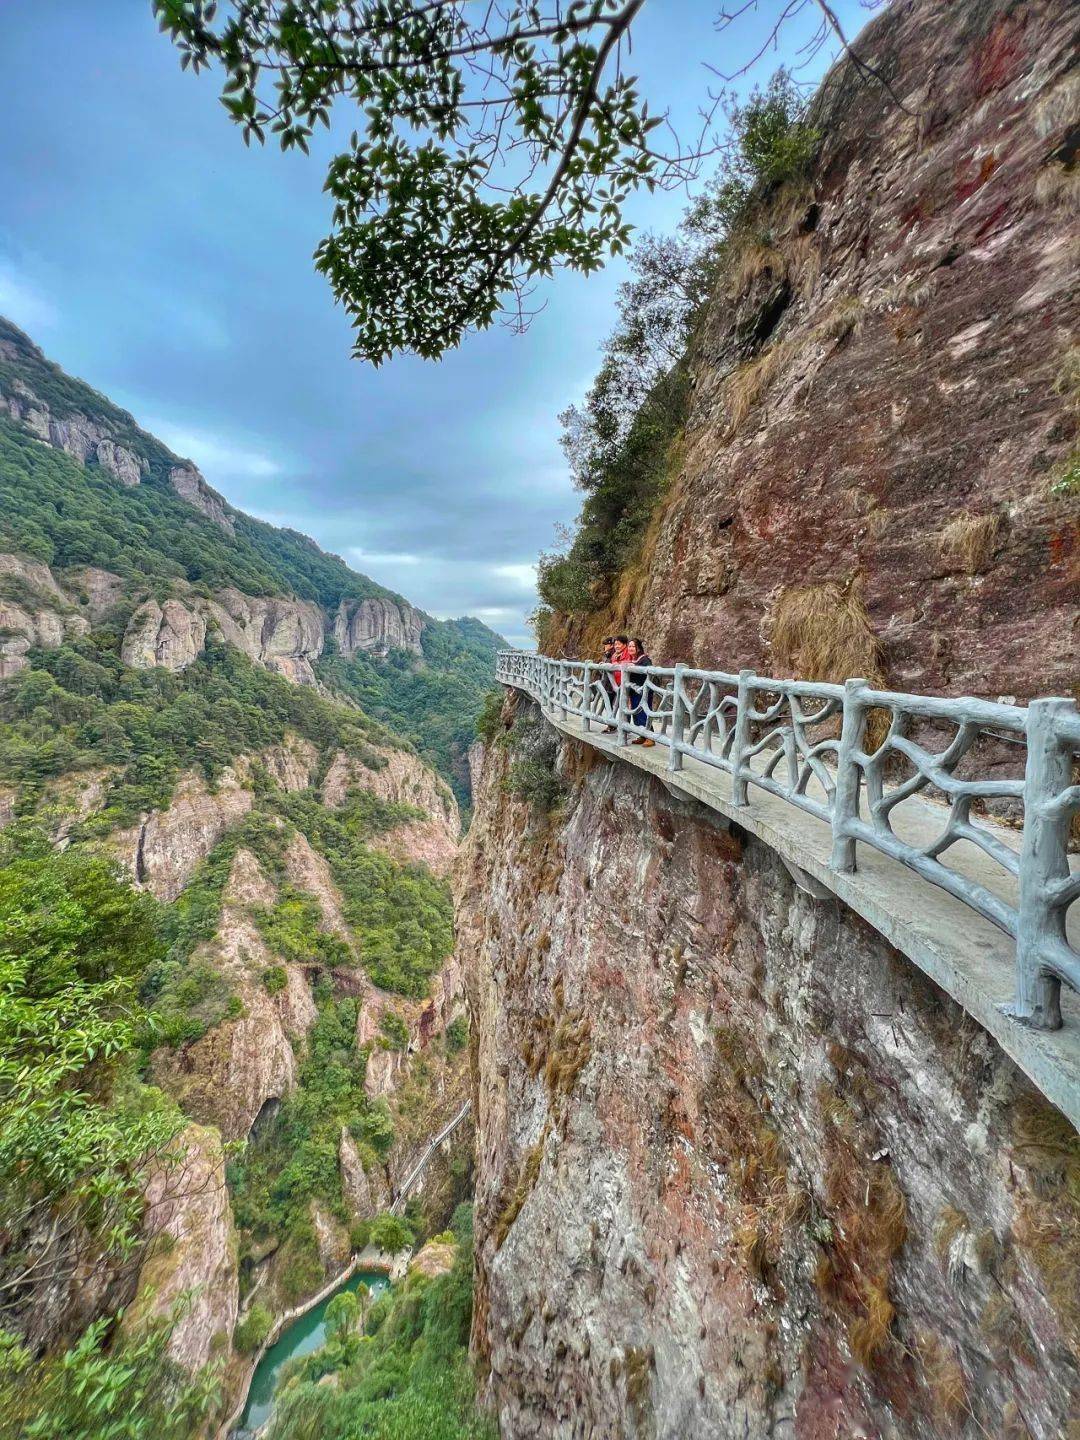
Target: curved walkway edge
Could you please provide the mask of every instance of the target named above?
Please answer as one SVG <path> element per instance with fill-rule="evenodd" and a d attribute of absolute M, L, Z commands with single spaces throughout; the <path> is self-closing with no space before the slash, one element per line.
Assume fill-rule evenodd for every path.
<path fill-rule="evenodd" d="M 845 874 L 830 867 L 832 840 L 827 824 L 756 787 L 750 803 L 739 805 L 733 802 L 731 776 L 686 755 L 681 769 L 670 770 L 665 749 L 619 745 L 617 737 L 585 729 L 579 717 L 562 718 L 541 706 L 545 721 L 565 735 L 654 777 L 674 796 L 697 801 L 760 839 L 778 854 L 802 889 L 820 900 L 834 897 L 856 912 L 943 989 L 992 1036 L 1011 1059 L 1073 1124 L 1080 1128 L 1080 998 L 1063 988 L 1061 1002 L 1064 1027 L 1050 1032 L 1019 1024 L 1002 1011 L 1014 991 L 1015 946 L 1010 936 L 956 898 L 866 845 L 861 849 L 857 870 Z M 930 825 L 940 825 L 940 808 L 924 801 Z M 1003 843 L 1016 846 L 1018 838 L 1001 826 Z M 980 863 L 976 856 L 970 863 L 976 872 Z"/>

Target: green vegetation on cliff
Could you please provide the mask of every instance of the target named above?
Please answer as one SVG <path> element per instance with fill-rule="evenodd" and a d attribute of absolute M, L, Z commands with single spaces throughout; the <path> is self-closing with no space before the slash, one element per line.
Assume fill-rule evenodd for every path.
<path fill-rule="evenodd" d="M 469 803 L 467 752 L 493 676 L 495 650 L 506 642 L 478 620 L 467 617 L 456 621 L 433 623 L 422 632 L 423 665 L 405 651 L 393 651 L 383 660 L 361 654 L 347 662 L 329 654 L 318 664 L 318 674 L 329 686 L 355 700 L 364 710 L 413 744 L 421 757 L 448 779 L 461 806 Z"/>
<path fill-rule="evenodd" d="M 126 583 L 125 600 L 115 619 L 125 623 L 136 600 L 153 593 L 159 600 L 186 585 L 207 596 L 231 586 L 250 596 L 293 596 L 321 605 L 329 621 L 341 601 L 376 597 L 404 605 L 401 597 L 359 573 L 300 533 L 275 527 L 225 506 L 233 534 L 190 504 L 173 489 L 170 473 L 186 464 L 104 396 L 49 362 L 23 333 L 0 316 L 0 395 L 13 395 L 24 405 L 42 401 L 54 421 L 81 423 L 83 418 L 137 458 L 143 468 L 140 484 L 126 487 L 97 463 L 80 464 L 62 450 L 46 444 L 0 412 L 0 549 L 42 561 L 57 570 L 89 565 L 119 575 Z M 330 641 L 320 678 L 402 733 L 453 785 L 462 803 L 469 798 L 465 752 L 501 638 L 475 618 L 439 621 L 424 616 L 421 657 L 399 651 L 385 658 L 363 653 L 348 661 L 335 657 Z M 0 595 L 11 591 L 12 581 L 4 581 Z"/>
<path fill-rule="evenodd" d="M 473 1295 L 471 1208 L 463 1205 L 454 1213 L 453 1234 L 457 1246 L 450 1272 L 431 1278 L 417 1273 L 373 1302 L 362 1327 L 360 1305 L 344 1306 L 332 1325 L 327 1345 L 295 1364 L 283 1379 L 270 1440 L 341 1440 L 345 1437 L 368 1440 L 495 1440 L 496 1427 L 476 1411 L 474 1381 L 468 1357 Z M 328 1374 L 335 1377 L 335 1384 L 320 1384 Z"/>
<path fill-rule="evenodd" d="M 57 855 L 40 832 L 21 824 L 0 836 L 0 1229 L 5 1235 L 0 1300 L 0 1437 L 33 1440 L 115 1435 L 130 1440 L 184 1440 L 196 1431 L 216 1392 L 216 1378 L 208 1372 L 192 1380 L 171 1364 L 166 1355 L 169 1325 L 165 1320 L 108 1345 L 117 1317 L 100 1316 L 65 1350 L 42 1356 L 22 1339 L 32 1318 L 44 1261 L 50 1287 L 68 1287 L 80 1272 L 117 1276 L 138 1260 L 147 1176 L 165 1163 L 169 1145 L 184 1121 L 161 1093 L 139 1082 L 137 1036 L 149 1019 L 138 1000 L 139 983 L 161 949 L 154 901 L 131 890 L 102 858 L 77 848 Z"/>
<path fill-rule="evenodd" d="M 212 784 L 237 757 L 258 755 L 293 731 L 310 741 L 324 758 L 341 748 L 375 769 L 383 762 L 367 742 L 393 743 L 391 737 L 361 712 L 333 703 L 257 666 L 235 648 L 209 639 L 204 654 L 184 671 L 132 670 L 120 661 L 120 627 L 112 624 L 57 648 L 31 652 L 31 667 L 0 686 L 0 778 L 22 785 L 29 796 L 38 794 L 44 781 L 76 771 L 105 766 L 110 774 L 106 808 L 89 827 L 98 833 L 134 821 L 143 810 L 167 805 L 180 772 L 195 768 Z"/>
<path fill-rule="evenodd" d="M 543 604 L 560 613 L 585 613 L 605 604 L 613 579 L 637 556 L 650 520 L 673 472 L 674 452 L 688 413 L 691 390 L 688 356 L 705 307 L 723 271 L 739 258 L 768 252 L 770 237 L 761 227 L 770 197 L 803 179 L 818 145 L 818 134 L 806 119 L 806 103 L 785 72 L 779 71 L 765 91 L 755 90 L 745 105 L 731 109 L 732 142 L 719 173 L 687 212 L 674 237 L 644 237 L 630 258 L 634 277 L 619 288 L 617 325 L 605 345 L 604 360 L 583 404 L 562 414 L 564 448 L 576 483 L 585 496 L 576 529 L 565 552 L 541 556 L 538 587 Z"/>

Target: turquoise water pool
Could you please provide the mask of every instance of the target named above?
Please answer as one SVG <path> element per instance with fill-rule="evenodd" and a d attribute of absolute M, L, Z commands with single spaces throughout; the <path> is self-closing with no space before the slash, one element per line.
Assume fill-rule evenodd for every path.
<path fill-rule="evenodd" d="M 333 1297 L 342 1291 L 355 1291 L 362 1282 L 376 1295 L 388 1288 L 388 1277 L 382 1272 L 359 1271 L 317 1305 L 289 1325 L 262 1357 L 254 1373 L 244 1411 L 239 1423 L 231 1433 L 235 1440 L 252 1435 L 269 1420 L 272 1413 L 274 1392 L 282 1367 L 293 1358 L 310 1354 L 321 1346 L 325 1339 L 325 1311 Z"/>

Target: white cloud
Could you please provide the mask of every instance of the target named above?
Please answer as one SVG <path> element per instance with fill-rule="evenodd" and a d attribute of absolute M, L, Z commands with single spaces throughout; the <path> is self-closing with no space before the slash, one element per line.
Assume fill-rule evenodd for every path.
<path fill-rule="evenodd" d="M 0 312 L 31 334 L 56 324 L 59 317 L 55 307 L 30 283 L 21 278 L 9 264 L 0 261 Z"/>
<path fill-rule="evenodd" d="M 142 421 L 143 428 L 155 435 L 179 455 L 192 460 L 214 484 L 214 476 L 251 479 L 268 479 L 281 474 L 283 467 L 277 460 L 261 452 L 233 442 L 226 437 L 175 425 L 165 419 L 149 417 Z"/>
<path fill-rule="evenodd" d="M 493 573 L 498 576 L 512 581 L 524 590 L 533 590 L 536 584 L 537 576 L 537 568 L 535 563 L 506 563 L 493 566 Z"/>
<path fill-rule="evenodd" d="M 368 552 L 359 547 L 350 547 L 348 552 L 357 563 L 363 565 L 370 565 L 383 564 L 391 566 L 399 565 L 406 566 L 414 566 L 422 563 L 422 557 L 408 553 L 390 553 Z"/>

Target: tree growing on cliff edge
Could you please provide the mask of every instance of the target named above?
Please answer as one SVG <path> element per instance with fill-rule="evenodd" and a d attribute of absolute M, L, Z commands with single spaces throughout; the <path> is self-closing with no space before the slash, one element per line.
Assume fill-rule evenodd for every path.
<path fill-rule="evenodd" d="M 228 0 L 218 20 L 218 0 L 153 0 L 155 14 L 194 71 L 219 63 L 225 75 L 221 102 L 247 142 L 274 137 L 283 148 L 304 150 L 319 124 L 328 127 L 336 101 L 352 102 L 359 122 L 346 148 L 331 161 L 325 187 L 334 202 L 332 233 L 316 249 L 316 263 L 353 321 L 356 355 L 377 364 L 402 350 L 437 359 L 471 328 L 487 328 L 501 310 L 519 330 L 528 324 L 531 285 L 561 267 L 589 274 L 628 246 L 630 231 L 622 210 L 633 190 L 683 184 L 696 175 L 719 100 L 710 96 L 697 145 L 661 147 L 657 131 L 662 124 L 625 70 L 631 27 L 646 0 L 510 0 L 504 5 L 468 5 L 465 0 Z M 816 43 L 840 29 L 825 0 L 772 0 L 764 12 L 775 20 L 770 37 L 803 9 L 816 5 L 823 17 Z M 748 1 L 718 21 L 721 28 L 755 3 Z"/>

